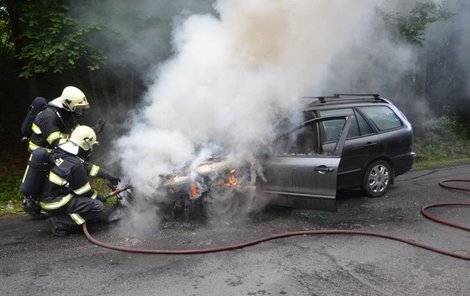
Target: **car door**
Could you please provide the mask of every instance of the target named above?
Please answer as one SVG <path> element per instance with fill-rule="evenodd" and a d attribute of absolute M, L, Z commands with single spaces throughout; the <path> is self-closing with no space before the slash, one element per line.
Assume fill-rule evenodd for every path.
<path fill-rule="evenodd" d="M 292 131 L 278 138 L 274 145 L 274 155 L 265 161 L 263 166 L 264 180 L 261 184 L 262 191 L 267 194 L 276 195 L 275 203 L 288 206 L 332 210 L 336 210 L 336 194 L 337 174 L 345 140 L 351 125 L 352 115 L 340 115 L 313 119 L 306 122 Z M 320 135 L 321 125 L 326 121 L 342 122 L 342 130 L 333 149 L 325 152 L 322 148 L 322 139 Z"/>
<path fill-rule="evenodd" d="M 362 180 L 364 165 L 369 163 L 370 159 L 374 159 L 381 149 L 379 137 L 367 122 L 362 115 L 351 107 L 341 108 L 319 110 L 320 117 L 332 115 L 353 115 L 351 126 L 344 146 L 341 163 L 338 171 L 337 188 L 339 189 L 360 186 Z M 336 138 L 340 131 L 332 124 L 327 122 L 324 126 L 325 130 L 325 142 L 324 147 L 334 146 L 335 143 L 330 143 L 331 140 Z"/>

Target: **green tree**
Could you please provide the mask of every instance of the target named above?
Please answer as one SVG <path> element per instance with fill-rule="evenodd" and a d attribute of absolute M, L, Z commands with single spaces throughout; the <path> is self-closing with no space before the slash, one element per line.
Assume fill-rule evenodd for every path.
<path fill-rule="evenodd" d="M 447 20 L 453 16 L 453 14 L 443 9 L 441 5 L 429 2 L 418 2 L 414 8 L 413 8 L 408 16 L 402 16 L 396 18 L 398 29 L 400 36 L 412 44 L 422 47 L 424 45 L 426 29 L 431 24 L 435 22 Z"/>
<path fill-rule="evenodd" d="M 406 15 L 400 15 L 396 13 L 389 13 L 382 11 L 379 12 L 389 24 L 389 28 L 393 31 L 396 38 L 404 40 L 413 45 L 420 47 L 424 46 L 426 31 L 429 25 L 436 22 L 450 19 L 454 14 L 445 10 L 442 5 L 432 2 L 427 1 L 425 2 L 417 2 L 411 11 Z"/>
<path fill-rule="evenodd" d="M 99 69 L 104 63 L 104 56 L 96 49 L 88 45 L 88 39 L 103 28 L 98 23 L 88 24 L 81 24 L 74 18 L 68 15 L 68 0 L 37 0 L 33 1 L 21 0 L 2 0 L 1 6 L 2 10 L 0 17 L 6 28 L 10 25 L 15 48 L 16 58 L 21 61 L 20 77 L 28 78 L 37 74 L 48 73 L 62 73 L 68 70 L 73 70 L 82 65 L 92 71 Z"/>

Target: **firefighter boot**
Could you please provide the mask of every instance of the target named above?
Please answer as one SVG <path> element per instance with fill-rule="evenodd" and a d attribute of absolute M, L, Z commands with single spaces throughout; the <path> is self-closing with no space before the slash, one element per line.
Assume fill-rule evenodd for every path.
<path fill-rule="evenodd" d="M 66 227 L 61 222 L 59 218 L 55 216 L 52 216 L 48 218 L 47 221 L 49 228 L 54 236 L 61 237 L 67 236 L 69 233 L 66 229 Z"/>
<path fill-rule="evenodd" d="M 42 213 L 41 214 L 41 209 L 37 200 L 29 196 L 25 196 L 22 201 L 22 209 L 33 218 L 36 219 L 43 219 L 47 217 L 47 216 Z"/>

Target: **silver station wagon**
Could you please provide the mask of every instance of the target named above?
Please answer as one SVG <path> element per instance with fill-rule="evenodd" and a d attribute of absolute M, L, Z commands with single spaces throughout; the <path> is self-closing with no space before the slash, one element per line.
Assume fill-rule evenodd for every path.
<path fill-rule="evenodd" d="M 332 210 L 336 210 L 336 195 L 338 190 L 361 187 L 365 194 L 371 197 L 378 197 L 384 195 L 393 183 L 395 177 L 410 170 L 415 157 L 413 150 L 413 134 L 411 125 L 401 111 L 388 100 L 377 94 L 336 94 L 332 96 L 304 98 L 304 122 L 295 128 L 279 136 L 272 146 L 269 155 L 258 157 L 257 166 L 234 167 L 222 158 L 210 159 L 189 175 L 182 172 L 163 178 L 163 184 L 175 202 L 175 208 L 182 206 L 185 210 L 185 214 L 195 207 L 209 208 L 221 214 L 231 212 L 242 204 L 246 206 L 261 196 L 269 196 L 269 200 L 273 203 L 286 206 Z"/>
<path fill-rule="evenodd" d="M 266 182 L 259 182 L 263 192 L 280 195 L 279 203 L 292 206 L 304 206 L 316 208 L 333 208 L 337 190 L 360 187 L 370 197 L 382 196 L 388 191 L 395 177 L 411 170 L 415 155 L 413 148 L 413 134 L 411 125 L 402 112 L 388 100 L 377 94 L 336 94 L 332 96 L 305 98 L 306 102 L 304 110 L 305 122 L 295 130 L 280 137 L 274 146 L 274 154 L 263 165 Z"/>

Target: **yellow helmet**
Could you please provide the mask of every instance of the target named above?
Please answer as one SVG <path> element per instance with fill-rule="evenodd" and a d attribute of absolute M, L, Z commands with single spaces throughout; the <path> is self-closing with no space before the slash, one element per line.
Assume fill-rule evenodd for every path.
<path fill-rule="evenodd" d="M 69 141 L 70 141 L 76 144 L 85 151 L 91 151 L 94 144 L 99 144 L 95 133 L 93 129 L 91 127 L 82 125 L 74 129 L 70 136 Z"/>
<path fill-rule="evenodd" d="M 64 109 L 82 115 L 83 109 L 87 109 L 90 107 L 86 97 L 84 93 L 79 89 L 73 86 L 68 86 L 64 88 L 64 89 L 61 95 L 58 100 Z"/>

